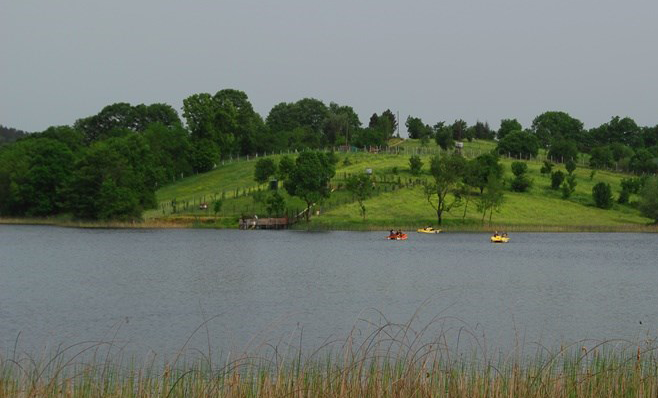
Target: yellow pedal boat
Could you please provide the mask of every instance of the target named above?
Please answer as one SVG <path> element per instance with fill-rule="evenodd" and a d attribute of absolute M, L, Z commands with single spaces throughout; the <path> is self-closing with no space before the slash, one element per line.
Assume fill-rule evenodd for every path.
<path fill-rule="evenodd" d="M 432 234 L 437 234 L 441 232 L 443 230 L 439 229 L 435 229 L 430 227 L 431 228 L 425 228 L 417 229 L 417 232 L 421 233 Z"/>
<path fill-rule="evenodd" d="M 496 236 L 492 236 L 490 239 L 492 243 L 505 243 L 509 242 L 510 238 L 506 236 L 502 236 L 498 235 Z"/>

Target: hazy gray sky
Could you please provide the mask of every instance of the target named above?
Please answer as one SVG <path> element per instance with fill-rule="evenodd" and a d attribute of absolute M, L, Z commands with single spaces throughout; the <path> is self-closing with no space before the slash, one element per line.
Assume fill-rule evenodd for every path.
<path fill-rule="evenodd" d="M 517 118 L 526 128 L 535 116 L 547 110 L 564 110 L 591 127 L 607 121 L 614 115 L 630 116 L 642 125 L 658 125 L 658 0 L 456 0 L 446 1 L 332 0 L 224 1 L 122 0 L 106 1 L 0 0 L 0 124 L 29 131 L 40 131 L 51 125 L 72 124 L 76 119 L 97 113 L 103 106 L 116 102 L 143 103 L 166 102 L 181 112 L 182 100 L 191 94 L 233 88 L 245 91 L 256 109 L 264 118 L 275 104 L 311 97 L 353 106 L 366 125 L 370 115 L 391 108 L 404 121 L 410 113 L 427 123 L 464 118 L 470 125 L 479 119 L 498 129 L 500 118 Z"/>

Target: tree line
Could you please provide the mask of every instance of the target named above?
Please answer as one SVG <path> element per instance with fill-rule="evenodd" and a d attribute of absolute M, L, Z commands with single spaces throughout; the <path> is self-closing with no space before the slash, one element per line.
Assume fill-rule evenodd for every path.
<path fill-rule="evenodd" d="M 324 148 L 328 146 L 383 146 L 398 131 L 399 121 L 390 109 L 372 115 L 365 127 L 352 107 L 308 98 L 289 103 L 282 102 L 274 106 L 265 119 L 256 113 L 245 92 L 226 88 L 214 94 L 198 93 L 183 99 L 182 119 L 173 107 L 162 103 L 133 105 L 126 103 L 117 103 L 106 106 L 97 114 L 81 118 L 67 126 L 53 126 L 41 132 L 28 134 L 2 127 L 0 147 L 0 216 L 50 216 L 69 213 L 75 218 L 88 220 L 139 219 L 143 211 L 155 206 L 155 192 L 159 187 L 182 177 L 211 170 L 224 159 L 257 153 Z M 409 116 L 405 124 L 411 138 L 418 138 L 426 145 L 432 140 L 445 149 L 454 147 L 454 141 L 478 139 L 498 139 L 498 152 L 521 157 L 535 157 L 539 148 L 545 148 L 554 159 L 572 159 L 582 152 L 589 153 L 592 166 L 604 168 L 613 165 L 637 173 L 656 173 L 658 169 L 658 127 L 640 127 L 632 119 L 615 117 L 597 128 L 585 130 L 582 123 L 564 112 L 546 112 L 536 117 L 529 129 L 525 129 L 514 119 L 503 119 L 499 131 L 492 130 L 486 121 L 469 126 L 462 119 L 450 124 L 439 122 L 429 127 L 419 118 Z"/>

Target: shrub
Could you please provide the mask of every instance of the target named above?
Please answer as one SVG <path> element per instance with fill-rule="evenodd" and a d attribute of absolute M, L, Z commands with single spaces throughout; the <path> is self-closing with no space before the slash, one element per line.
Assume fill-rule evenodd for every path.
<path fill-rule="evenodd" d="M 647 180 L 640 192 L 640 200 L 639 207 L 642 214 L 647 217 L 652 219 L 658 224 L 658 177 L 654 177 L 648 180 Z"/>
<path fill-rule="evenodd" d="M 629 179 L 622 178 L 621 182 L 622 190 L 625 190 L 629 192 L 627 193 L 632 193 L 636 194 L 639 193 L 640 189 L 642 188 L 643 182 L 641 178 L 627 178 Z"/>
<path fill-rule="evenodd" d="M 568 199 L 575 190 L 577 183 L 573 174 L 569 175 L 568 175 L 564 181 L 561 186 L 562 196 L 563 199 Z"/>
<path fill-rule="evenodd" d="M 545 160 L 543 165 L 540 170 L 540 173 L 543 175 L 550 175 L 552 171 L 552 169 L 554 165 L 553 163 L 547 160 Z"/>
<path fill-rule="evenodd" d="M 419 175 L 421 172 L 422 167 L 423 163 L 419 156 L 418 155 L 414 155 L 410 157 L 409 161 L 410 171 L 412 175 Z"/>
<path fill-rule="evenodd" d="M 565 163 L 565 167 L 569 175 L 573 174 L 577 166 L 576 167 L 576 163 L 574 160 L 570 159 Z"/>
<path fill-rule="evenodd" d="M 516 192 L 524 192 L 528 190 L 532 185 L 532 180 L 528 179 L 526 176 L 522 175 L 515 177 L 511 182 L 511 189 Z"/>
<path fill-rule="evenodd" d="M 558 170 L 558 171 L 551 173 L 551 188 L 555 190 L 559 189 L 563 182 L 565 178 L 565 176 L 563 172 Z"/>
<path fill-rule="evenodd" d="M 512 163 L 511 168 L 514 175 L 518 177 L 524 175 L 527 171 L 528 167 L 526 163 L 524 162 L 520 162 L 516 161 Z"/>
<path fill-rule="evenodd" d="M 628 190 L 622 189 L 622 190 L 619 195 L 618 199 L 618 203 L 621 204 L 625 204 L 629 202 L 629 200 L 630 194 Z"/>
<path fill-rule="evenodd" d="M 609 184 L 603 182 L 599 182 L 593 187 L 592 192 L 593 197 L 596 207 L 604 209 L 608 209 L 612 207 L 613 203 L 612 190 Z"/>

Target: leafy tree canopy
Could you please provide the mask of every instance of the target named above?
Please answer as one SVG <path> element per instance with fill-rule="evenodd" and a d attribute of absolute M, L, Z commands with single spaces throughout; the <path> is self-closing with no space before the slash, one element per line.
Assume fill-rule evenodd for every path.
<path fill-rule="evenodd" d="M 540 143 L 543 147 L 547 147 L 555 140 L 560 139 L 569 140 L 577 142 L 581 142 L 583 133 L 583 123 L 579 120 L 572 117 L 567 112 L 555 111 L 548 111 L 538 116 L 533 120 L 531 128 L 536 135 Z"/>
<path fill-rule="evenodd" d="M 276 164 L 272 158 L 268 157 L 269 158 L 260 158 L 256 163 L 254 171 L 254 180 L 259 183 L 263 183 L 267 182 L 270 177 L 276 174 L 277 170 Z"/>
<path fill-rule="evenodd" d="M 499 140 L 503 138 L 513 131 L 519 131 L 523 130 L 522 125 L 515 119 L 502 119 L 500 127 L 497 133 L 497 136 Z"/>
<path fill-rule="evenodd" d="M 307 206 L 306 219 L 309 220 L 311 206 L 315 203 L 329 197 L 330 193 L 329 181 L 335 174 L 335 167 L 324 153 L 318 152 L 307 151 L 301 153 L 297 158 L 295 162 L 295 167 L 291 171 L 289 177 L 284 183 L 284 187 L 290 195 L 297 196 L 306 202 Z"/>
<path fill-rule="evenodd" d="M 57 214 L 65 208 L 65 188 L 71 177 L 75 157 L 73 153 L 65 144 L 50 138 L 32 138 L 18 141 L 6 150 L 0 152 L 0 214 L 15 216 L 45 216 Z"/>
<path fill-rule="evenodd" d="M 640 199 L 639 206 L 640 210 L 645 217 L 652 219 L 656 223 L 658 223 L 658 177 L 654 176 L 646 181 L 643 188 L 640 192 Z"/>
<path fill-rule="evenodd" d="M 537 155 L 539 147 L 538 141 L 535 135 L 525 131 L 512 131 L 499 141 L 497 147 L 497 152 L 499 153 L 508 155 L 514 157 L 534 157 Z"/>

